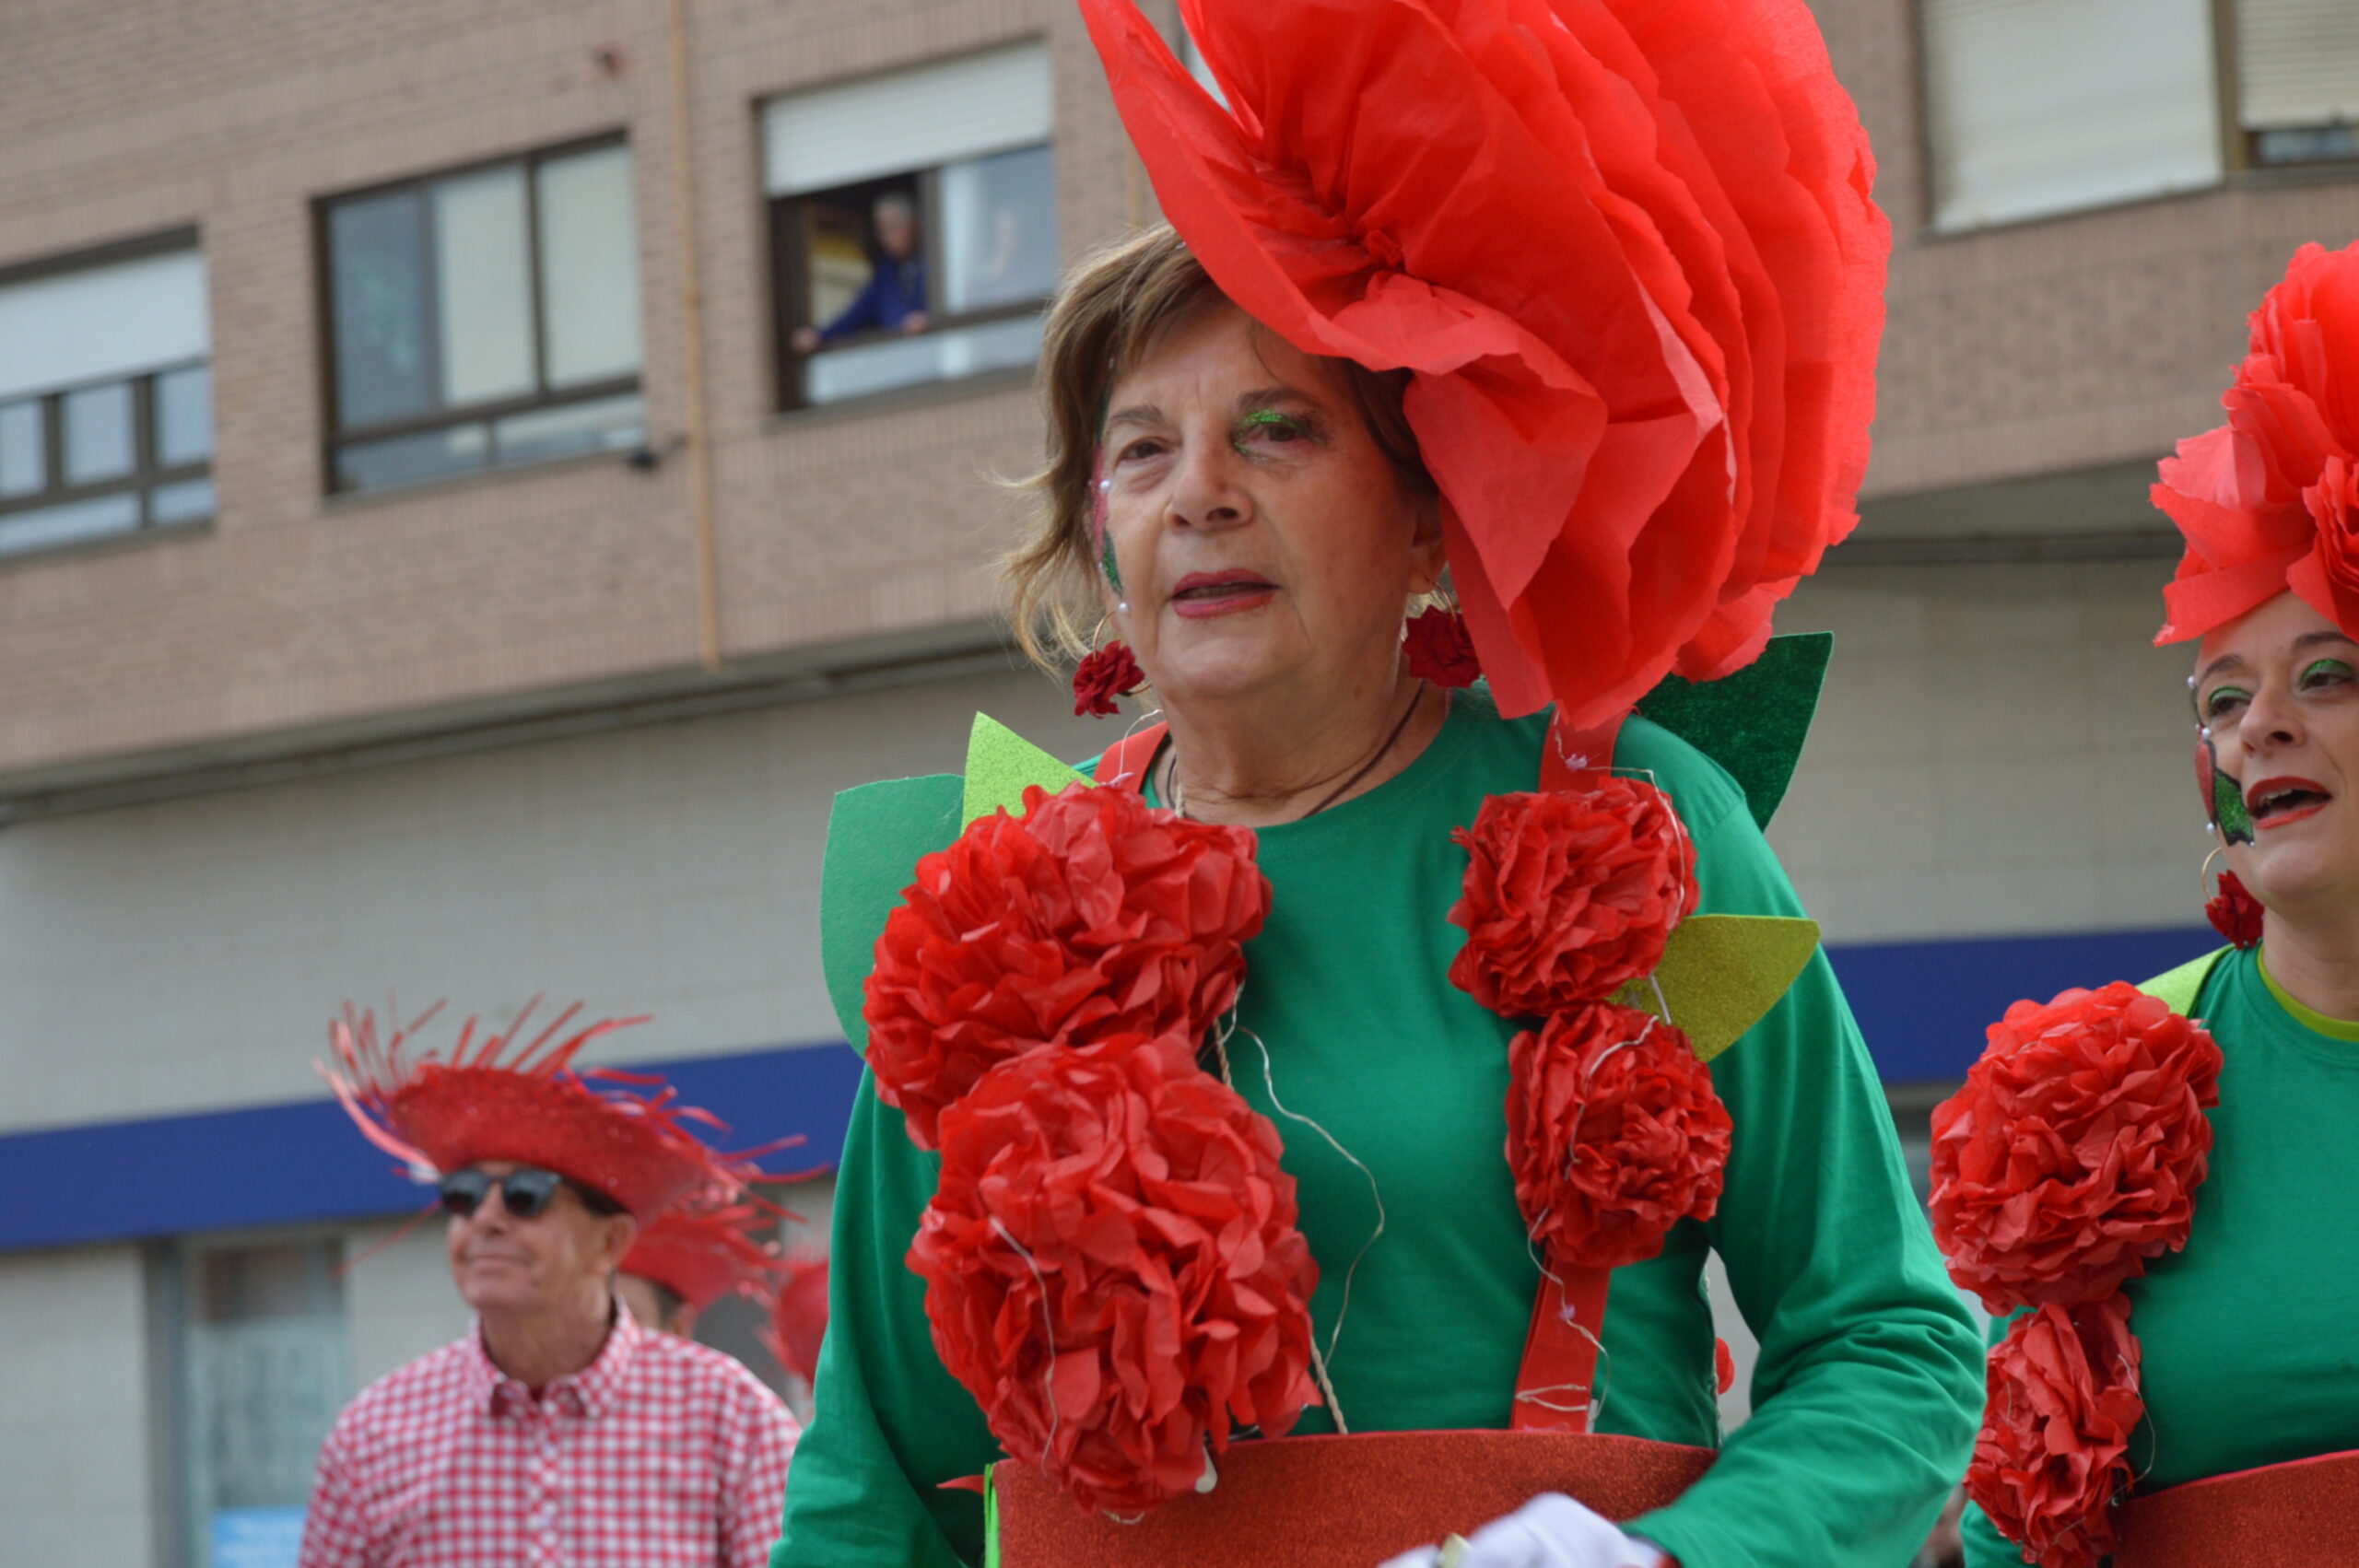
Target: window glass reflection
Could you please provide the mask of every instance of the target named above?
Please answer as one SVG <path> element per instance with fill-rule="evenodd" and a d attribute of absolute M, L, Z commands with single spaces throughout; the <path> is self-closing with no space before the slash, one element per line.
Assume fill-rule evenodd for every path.
<path fill-rule="evenodd" d="M 162 373 L 156 378 L 154 396 L 157 460 L 160 466 L 170 467 L 206 461 L 212 455 L 213 442 L 209 366 L 198 366 Z"/>
<path fill-rule="evenodd" d="M 124 380 L 69 392 L 59 401 L 64 422 L 64 463 L 67 484 L 79 486 L 129 475 L 135 464 L 132 384 Z"/>
<path fill-rule="evenodd" d="M 0 405 L 0 497 L 20 497 L 37 493 L 47 487 L 47 463 L 42 404 L 35 400 Z"/>
<path fill-rule="evenodd" d="M 328 217 L 337 411 L 341 424 L 347 428 L 427 412 L 432 400 L 427 364 L 427 308 L 420 195 L 410 191 L 337 204 Z"/>
<path fill-rule="evenodd" d="M 1039 299 L 1053 291 L 1058 268 L 1054 175 L 1050 149 L 1042 146 L 950 165 L 941 170 L 940 192 L 945 266 L 945 306 L 952 314 L 963 313 Z"/>

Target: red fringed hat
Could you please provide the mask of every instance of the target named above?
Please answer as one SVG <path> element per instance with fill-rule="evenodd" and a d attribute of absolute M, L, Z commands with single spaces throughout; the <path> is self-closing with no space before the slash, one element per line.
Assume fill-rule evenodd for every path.
<path fill-rule="evenodd" d="M 766 1298 L 786 1281 L 791 1271 L 775 1241 L 757 1238 L 773 1225 L 780 1212 L 747 1201 L 722 1205 L 697 1203 L 663 1213 L 645 1226 L 620 1265 L 620 1271 L 652 1280 L 700 1312 L 732 1292 L 757 1299 Z"/>
<path fill-rule="evenodd" d="M 770 1320 L 762 1333 L 763 1342 L 781 1366 L 809 1385 L 816 1383 L 816 1365 L 828 1318 L 828 1262 L 826 1257 L 790 1259 L 788 1277 L 772 1296 Z"/>
<path fill-rule="evenodd" d="M 1874 160 L 1803 0 L 1180 0 L 1183 18 L 1228 102 L 1226 110 L 1191 79 L 1131 0 L 1081 0 L 1118 106 L 1168 218 L 1228 298 L 1301 351 L 1413 372 L 1404 407 L 1442 496 L 1452 576 L 1501 709 L 1524 714 L 1554 700 L 1575 731 L 1612 722 L 1669 673 L 1709 681 L 1751 662 L 1768 637 L 1772 609 L 1855 524 L 1854 494 L 1866 467 L 1890 226 L 1869 196 Z"/>
<path fill-rule="evenodd" d="M 372 1013 L 347 1007 L 330 1033 L 343 1072 L 322 1069 L 340 1101 L 370 1141 L 416 1168 L 444 1174 L 487 1158 L 540 1166 L 609 1196 L 642 1222 L 715 1183 L 733 1183 L 739 1174 L 681 1124 L 691 1119 L 720 1127 L 708 1113 L 676 1105 L 673 1089 L 645 1095 L 619 1087 L 592 1087 L 590 1080 L 645 1086 L 661 1081 L 599 1069 L 577 1074 L 569 1064 L 588 1041 L 646 1019 L 601 1021 L 564 1033 L 581 1008 L 569 1006 L 523 1047 L 511 1052 L 535 1004 L 528 1003 L 510 1031 L 475 1037 L 476 1020 L 469 1018 L 445 1058 L 405 1059 L 404 1048 L 440 1005 L 380 1043 Z"/>
<path fill-rule="evenodd" d="M 2163 460 L 2151 498 L 2176 522 L 2187 544 L 2176 579 L 2165 590 L 2166 622 L 2154 640 L 2165 644 L 2201 638 L 2289 589 L 2349 635 L 2359 636 L 2359 243 L 2334 252 L 2310 243 L 2296 252 L 2284 276 L 2249 318 L 2248 349 L 2223 399 L 2228 423 L 2178 443 L 2175 456 Z"/>

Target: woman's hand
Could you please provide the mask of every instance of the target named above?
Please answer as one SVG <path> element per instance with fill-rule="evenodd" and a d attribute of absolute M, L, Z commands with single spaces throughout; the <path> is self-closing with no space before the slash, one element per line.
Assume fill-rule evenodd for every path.
<path fill-rule="evenodd" d="M 1650 1543 L 1630 1537 L 1612 1522 L 1563 1493 L 1543 1493 L 1520 1508 L 1480 1529 L 1448 1563 L 1447 1568 L 1676 1568 L 1672 1560 Z M 1445 1568 L 1443 1550 L 1426 1546 L 1387 1561 L 1380 1568 Z"/>

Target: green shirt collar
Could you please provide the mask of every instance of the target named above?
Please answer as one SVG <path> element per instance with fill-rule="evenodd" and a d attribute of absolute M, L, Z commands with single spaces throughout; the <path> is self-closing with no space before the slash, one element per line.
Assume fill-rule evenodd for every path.
<path fill-rule="evenodd" d="M 2256 954 L 2258 971 L 2271 998 L 2297 1023 L 2316 1033 L 2341 1041 L 2359 1043 L 2359 1022 L 2334 1019 L 2306 1006 L 2285 990 L 2269 972 L 2264 955 Z"/>

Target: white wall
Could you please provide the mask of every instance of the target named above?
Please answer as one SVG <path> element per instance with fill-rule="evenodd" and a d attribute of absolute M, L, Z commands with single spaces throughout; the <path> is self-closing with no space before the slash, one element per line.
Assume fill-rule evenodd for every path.
<path fill-rule="evenodd" d="M 136 1247 L 62 1249 L 0 1258 L 0 1561 L 48 1568 L 119 1568 L 152 1561 L 150 1455 L 144 1270 Z"/>
<path fill-rule="evenodd" d="M 2153 561 L 1824 568 L 1779 615 L 1780 631 L 1834 630 L 1837 644 L 1817 723 L 1770 837 L 1830 942 L 2202 924 L 2198 870 L 2207 848 L 2190 765 L 2193 738 L 2185 683 L 2192 653 L 2151 647 L 2170 563 Z"/>
<path fill-rule="evenodd" d="M 1027 671 L 623 731 L 21 825 L 0 834 L 0 1080 L 11 1084 L 0 1129 L 314 1097 L 326 1023 L 345 997 L 381 1005 L 389 987 L 409 1010 L 439 998 L 498 1019 L 537 991 L 611 1014 L 652 1012 L 654 1024 L 596 1044 L 592 1060 L 634 1060 L 840 1037 L 819 976 L 816 884 L 827 809 L 836 790 L 872 779 L 960 768 L 971 714 L 981 708 L 1063 754 L 1088 755 L 1120 731 L 1074 720 L 1061 688 Z"/>

